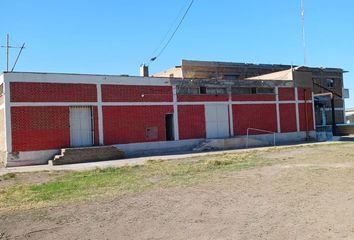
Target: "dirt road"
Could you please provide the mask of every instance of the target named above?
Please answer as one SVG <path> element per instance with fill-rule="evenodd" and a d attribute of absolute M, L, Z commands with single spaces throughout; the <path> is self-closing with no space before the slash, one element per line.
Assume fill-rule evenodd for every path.
<path fill-rule="evenodd" d="M 267 158 L 285 158 L 290 160 L 283 164 L 228 173 L 200 184 L 184 188 L 179 187 L 149 190 L 141 193 L 129 194 L 103 201 L 92 200 L 75 204 L 22 211 L 0 212 L 0 239 L 196 239 L 334 239 L 354 239 L 354 143 L 337 146 L 305 148 L 284 150 L 277 152 L 264 153 Z"/>

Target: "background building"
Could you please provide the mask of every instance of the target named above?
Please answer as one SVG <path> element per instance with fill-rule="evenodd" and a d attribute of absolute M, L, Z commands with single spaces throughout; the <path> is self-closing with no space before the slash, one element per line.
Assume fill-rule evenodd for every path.
<path fill-rule="evenodd" d="M 259 76 L 291 69 L 297 66 L 273 64 L 257 64 L 241 63 L 225 62 L 205 61 L 183 60 L 182 61 L 181 65 L 153 75 L 156 77 L 175 77 L 180 78 L 203 79 L 228 80 L 235 81 L 251 78 Z M 314 95 L 319 94 L 334 92 L 334 99 L 335 117 L 336 123 L 345 123 L 345 105 L 344 98 L 345 96 L 349 97 L 344 88 L 343 79 L 343 73 L 346 72 L 339 68 L 327 68 L 305 67 L 297 67 L 299 71 L 310 72 L 312 73 L 312 79 L 309 80 L 313 86 Z M 315 97 L 316 125 L 332 125 L 332 109 L 330 96 Z"/>

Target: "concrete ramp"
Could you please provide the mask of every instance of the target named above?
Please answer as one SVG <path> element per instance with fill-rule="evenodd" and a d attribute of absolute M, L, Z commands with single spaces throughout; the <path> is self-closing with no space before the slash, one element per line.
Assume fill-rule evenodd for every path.
<path fill-rule="evenodd" d="M 47 163 L 50 165 L 59 165 L 68 164 L 81 163 L 112 160 L 120 159 L 124 157 L 124 152 L 113 146 L 99 146 L 97 147 L 75 148 L 71 148 L 61 149 L 61 154 L 54 157 L 55 158 Z"/>
<path fill-rule="evenodd" d="M 267 134 L 254 135 L 244 136 L 238 136 L 230 138 L 220 139 L 207 139 L 197 146 L 193 148 L 193 151 L 199 151 L 197 152 L 206 151 L 225 150 L 249 148 L 270 146 L 288 144 L 296 143 L 304 141 L 307 139 L 305 132 L 298 132 L 296 133 L 287 133 Z M 316 133 L 313 131 L 309 133 L 311 141 L 316 138 Z M 274 136 L 275 138 L 275 145 L 274 142 Z"/>

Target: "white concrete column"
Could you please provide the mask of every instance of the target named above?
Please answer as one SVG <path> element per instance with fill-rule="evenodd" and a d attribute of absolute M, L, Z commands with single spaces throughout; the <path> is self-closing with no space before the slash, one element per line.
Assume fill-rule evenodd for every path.
<path fill-rule="evenodd" d="M 344 123 L 345 125 L 346 123 L 346 109 L 345 104 L 346 106 L 345 101 L 344 93 L 345 91 L 344 86 L 343 86 L 342 90 L 342 94 L 343 108 L 343 115 L 344 121 L 343 119 Z M 344 84 L 344 82 L 342 83 Z"/>
<path fill-rule="evenodd" d="M 98 121 L 98 125 L 99 141 L 99 145 L 104 145 L 104 138 L 103 123 L 103 119 L 102 102 L 102 96 L 101 85 L 99 82 L 96 86 L 97 90 L 97 103 Z"/>
<path fill-rule="evenodd" d="M 279 99 L 279 88 L 277 87 L 275 88 L 276 102 L 276 111 L 277 127 L 277 132 L 280 133 L 281 133 L 281 129 L 280 114 Z"/>
<path fill-rule="evenodd" d="M 5 72 L 3 76 L 4 78 L 3 86 L 4 88 L 4 97 L 5 95 L 4 102 L 4 108 L 5 116 L 4 120 L 5 128 L 5 139 L 6 137 L 5 143 L 6 151 L 9 153 L 13 152 L 12 151 L 12 133 L 11 114 L 11 102 L 10 93 L 11 95 L 10 88 L 10 83 L 6 78 L 6 74 Z"/>
<path fill-rule="evenodd" d="M 230 134 L 232 138 L 234 135 L 233 120 L 233 116 L 232 101 L 232 90 L 230 87 L 229 94 L 229 99 L 228 103 L 229 111 L 229 120 Z"/>
<path fill-rule="evenodd" d="M 298 89 L 296 86 L 294 89 L 295 96 L 295 100 L 296 116 L 296 120 L 297 132 L 300 132 L 300 127 L 299 112 L 299 104 L 298 93 Z"/>
<path fill-rule="evenodd" d="M 177 89 L 175 84 L 173 87 L 172 85 L 173 97 L 173 110 L 174 112 L 173 117 L 174 125 L 173 123 L 174 129 L 174 136 L 176 141 L 179 140 L 179 133 L 178 116 L 178 106 L 177 93 Z"/>
<path fill-rule="evenodd" d="M 315 107 L 314 94 L 313 92 L 311 93 L 312 97 L 312 108 L 313 112 L 312 110 L 313 118 L 313 126 L 315 131 L 316 129 L 316 122 Z"/>

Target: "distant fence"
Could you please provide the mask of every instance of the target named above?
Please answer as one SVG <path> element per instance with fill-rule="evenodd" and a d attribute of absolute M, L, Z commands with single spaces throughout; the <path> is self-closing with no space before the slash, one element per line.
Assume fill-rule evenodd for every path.
<path fill-rule="evenodd" d="M 250 131 L 259 132 L 271 134 L 273 134 L 273 145 L 276 146 L 276 133 L 274 132 L 269 131 L 260 129 L 252 128 L 247 128 L 247 132 L 246 147 L 247 149 L 249 146 L 249 141 Z M 253 137 L 256 136 L 258 135 L 253 135 Z"/>

